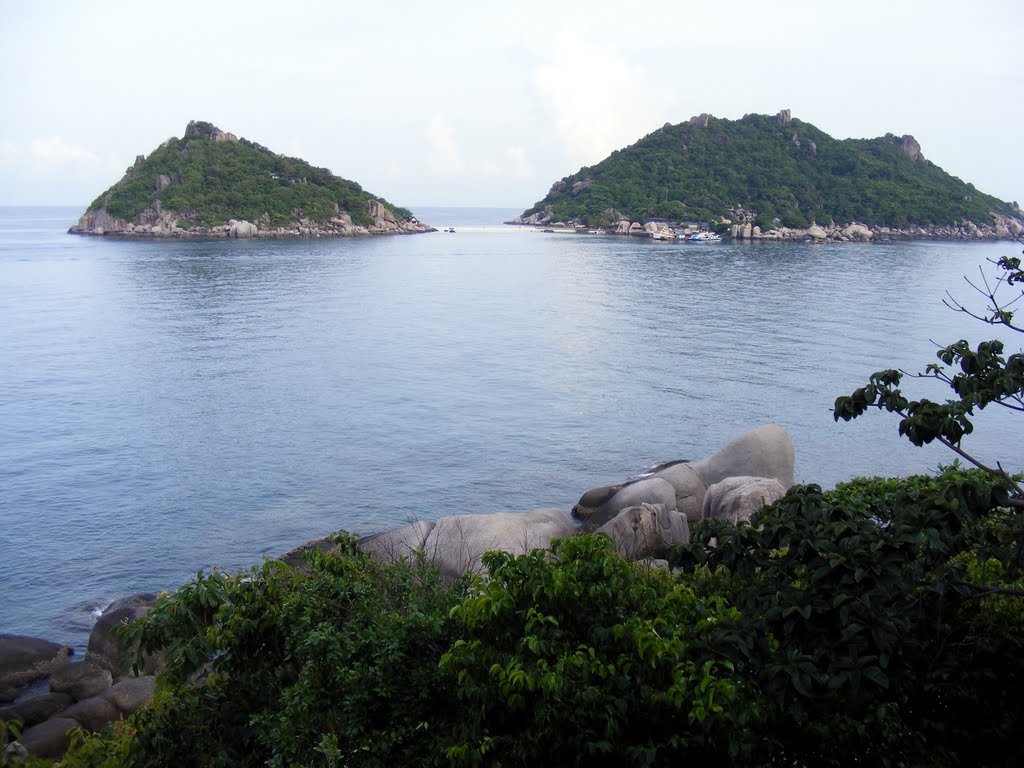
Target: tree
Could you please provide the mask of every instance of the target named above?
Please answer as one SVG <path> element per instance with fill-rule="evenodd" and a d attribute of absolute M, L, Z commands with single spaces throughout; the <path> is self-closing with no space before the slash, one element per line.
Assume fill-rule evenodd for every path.
<path fill-rule="evenodd" d="M 970 417 L 992 404 L 1024 414 L 1024 353 L 1019 351 L 1004 357 L 1004 343 L 998 340 L 983 341 L 973 348 L 962 339 L 937 351 L 939 362 L 927 365 L 924 372 L 915 374 L 891 369 L 871 374 L 868 385 L 835 400 L 834 419 L 849 421 L 876 407 L 901 416 L 899 433 L 918 446 L 938 441 L 972 464 L 998 478 L 1007 494 L 1006 505 L 1024 510 L 1024 489 L 1017 475 L 998 462 L 994 467 L 984 463 L 963 448 L 960 441 L 975 428 Z M 993 326 L 1002 326 L 1019 333 L 1024 333 L 1024 325 L 1014 319 L 1014 308 L 1024 297 L 1024 271 L 1019 257 L 1003 257 L 993 263 L 998 269 L 993 279 L 982 268 L 979 282 L 967 279 L 967 283 L 985 299 L 985 311 L 975 312 L 948 293 L 945 302 L 950 308 Z M 955 396 L 942 403 L 926 399 L 910 400 L 902 393 L 901 384 L 905 376 L 936 379 L 949 387 Z"/>

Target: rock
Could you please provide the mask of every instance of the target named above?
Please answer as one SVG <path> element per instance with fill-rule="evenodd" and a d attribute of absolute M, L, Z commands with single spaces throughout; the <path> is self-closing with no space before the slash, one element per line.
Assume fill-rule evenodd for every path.
<path fill-rule="evenodd" d="M 574 183 L 570 191 L 570 196 L 575 197 L 594 183 L 594 179 L 587 178 Z"/>
<path fill-rule="evenodd" d="M 742 238 L 748 240 L 752 238 L 753 231 L 752 228 L 752 224 L 748 222 L 743 225 L 742 230 Z"/>
<path fill-rule="evenodd" d="M 628 558 L 636 560 L 659 557 L 664 554 L 671 545 L 677 543 L 687 543 L 689 539 L 689 529 L 686 517 L 675 510 L 667 510 L 664 505 L 644 503 L 624 509 L 597 530 L 609 535 L 613 540 L 619 553 Z"/>
<path fill-rule="evenodd" d="M 124 715 L 132 714 L 148 704 L 152 698 L 155 687 L 155 677 L 151 675 L 124 678 L 99 696 L 110 702 Z"/>
<path fill-rule="evenodd" d="M 778 480 L 771 478 L 744 476 L 732 476 L 712 485 L 708 488 L 702 512 L 703 518 L 725 519 L 733 523 L 748 520 L 756 512 L 765 506 L 769 505 L 782 498 L 785 494 L 786 490 Z"/>
<path fill-rule="evenodd" d="M 61 719 L 72 719 L 80 723 L 83 728 L 92 731 L 99 731 L 107 724 L 116 720 L 121 719 L 122 715 L 118 708 L 111 702 L 102 697 L 93 697 L 78 702 L 63 710 L 58 714 Z"/>
<path fill-rule="evenodd" d="M 777 479 L 786 490 L 793 485 L 794 469 L 794 448 L 790 437 L 782 427 L 774 424 L 765 424 L 742 434 L 711 456 L 691 463 L 692 468 L 699 474 L 708 487 L 731 476 L 751 476 Z"/>
<path fill-rule="evenodd" d="M 17 695 L 17 687 L 12 685 L 4 684 L 0 686 L 0 702 L 13 702 Z"/>
<path fill-rule="evenodd" d="M 619 221 L 617 225 L 615 230 L 615 234 L 622 235 L 628 235 L 630 232 L 631 224 L 628 220 L 624 219 Z"/>
<path fill-rule="evenodd" d="M 823 240 L 827 239 L 827 234 L 823 228 L 815 224 L 810 227 L 805 231 L 807 235 L 816 240 Z"/>
<path fill-rule="evenodd" d="M 57 717 L 45 721 L 27 729 L 23 732 L 19 741 L 30 754 L 40 757 L 55 759 L 61 757 L 67 750 L 70 742 L 69 733 L 72 729 L 80 727 L 80 723 L 74 719 Z"/>
<path fill-rule="evenodd" d="M 548 547 L 553 538 L 573 535 L 574 529 L 568 518 L 559 509 L 540 509 L 522 513 L 501 513 L 450 516 L 439 519 L 423 544 L 426 559 L 435 565 L 444 576 L 457 577 L 467 572 L 483 572 L 481 557 L 486 551 L 499 550 L 515 554 L 523 554 L 535 549 Z"/>
<path fill-rule="evenodd" d="M 644 503 L 661 505 L 667 510 L 676 510 L 676 490 L 668 480 L 660 477 L 648 477 L 618 486 L 611 486 L 590 491 L 583 495 L 572 511 L 573 517 L 586 521 L 585 531 L 595 530 L 608 522 L 624 509 Z M 597 501 L 597 507 L 589 506 Z"/>
<path fill-rule="evenodd" d="M 155 184 L 155 190 L 158 192 L 163 190 L 170 186 L 171 180 L 169 176 L 160 173 Z"/>
<path fill-rule="evenodd" d="M 710 115 L 706 113 L 703 113 L 699 115 L 691 117 L 688 122 L 693 127 L 701 129 L 707 128 L 709 123 Z"/>
<path fill-rule="evenodd" d="M 774 121 L 775 125 L 781 127 L 791 123 L 791 110 L 787 109 L 783 109 L 775 116 Z"/>
<path fill-rule="evenodd" d="M 53 670 L 65 663 L 72 651 L 70 647 L 42 639 L 16 635 L 0 634 L 0 685 L 19 687 L 50 674 Z"/>
<path fill-rule="evenodd" d="M 337 544 L 329 537 L 310 541 L 295 548 L 279 558 L 282 562 L 301 571 L 306 569 L 305 563 L 302 556 L 305 552 L 317 549 L 326 552 L 331 552 L 337 548 Z"/>
<path fill-rule="evenodd" d="M 856 223 L 852 223 L 842 230 L 842 234 L 846 237 L 853 239 L 864 240 L 870 240 L 873 236 L 873 234 L 867 226 Z"/>
<path fill-rule="evenodd" d="M 701 512 L 707 487 L 699 473 L 693 468 L 689 462 L 681 461 L 663 464 L 653 468 L 653 476 L 667 481 L 672 485 L 675 492 L 675 508 L 691 522 L 701 519 Z"/>
<path fill-rule="evenodd" d="M 358 544 L 363 550 L 371 553 L 386 562 L 396 562 L 402 558 L 406 558 L 417 552 L 423 552 L 428 538 L 435 526 L 433 522 L 418 521 L 407 525 L 365 537 L 359 540 Z"/>
<path fill-rule="evenodd" d="M 73 703 L 72 697 L 65 693 L 45 693 L 23 699 L 9 706 L 0 708 L 0 721 L 20 720 L 25 727 L 35 725 L 48 719 L 56 713 Z"/>
<path fill-rule="evenodd" d="M 915 162 L 922 159 L 920 144 L 910 135 L 903 135 L 900 141 L 900 147 L 905 155 Z"/>
<path fill-rule="evenodd" d="M 66 664 L 55 671 L 49 678 L 49 684 L 52 691 L 59 693 L 68 693 L 76 702 L 97 695 L 111 686 L 113 681 L 111 672 L 86 661 L 79 661 Z"/>
<path fill-rule="evenodd" d="M 131 650 L 125 647 L 114 631 L 117 626 L 128 623 L 147 614 L 159 597 L 153 593 L 140 593 L 114 601 L 108 606 L 98 620 L 90 635 L 85 661 L 109 671 L 116 677 L 127 673 L 131 665 Z M 147 657 L 144 661 L 144 668 L 148 672 L 160 666 L 162 661 L 158 655 Z"/>
<path fill-rule="evenodd" d="M 258 232 L 256 225 L 247 221 L 233 221 L 229 226 L 228 235 L 231 238 L 248 238 L 255 237 Z"/>

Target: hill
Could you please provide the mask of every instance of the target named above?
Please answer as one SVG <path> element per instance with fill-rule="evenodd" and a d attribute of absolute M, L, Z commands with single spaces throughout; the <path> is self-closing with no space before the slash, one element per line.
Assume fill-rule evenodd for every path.
<path fill-rule="evenodd" d="M 750 114 L 736 121 L 702 115 L 676 125 L 668 124 L 596 164 L 555 182 L 545 198 L 519 216 L 518 223 L 577 222 L 592 226 L 657 217 L 679 221 L 748 222 L 766 229 L 777 227 L 806 228 L 814 222 L 857 222 L 873 227 L 948 227 L 970 222 L 991 227 L 1022 215 L 1016 204 L 1003 202 L 948 174 L 921 154 L 920 145 L 910 136 L 838 140 L 784 110 L 775 116 Z"/>
<path fill-rule="evenodd" d="M 360 185 L 296 158 L 279 155 L 254 142 L 223 131 L 207 122 L 190 121 L 182 138 L 170 138 L 147 157 L 139 155 L 121 180 L 96 198 L 70 232 L 81 234 L 171 237 L 204 236 L 311 236 L 419 232 L 429 230 L 414 220 L 410 212 L 364 191 Z"/>

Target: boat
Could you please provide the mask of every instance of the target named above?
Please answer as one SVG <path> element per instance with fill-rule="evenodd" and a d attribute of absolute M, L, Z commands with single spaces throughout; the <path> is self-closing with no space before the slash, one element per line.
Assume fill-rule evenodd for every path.
<path fill-rule="evenodd" d="M 722 238 L 717 233 L 706 231 L 692 233 L 689 237 L 689 241 L 702 242 L 720 242 Z"/>

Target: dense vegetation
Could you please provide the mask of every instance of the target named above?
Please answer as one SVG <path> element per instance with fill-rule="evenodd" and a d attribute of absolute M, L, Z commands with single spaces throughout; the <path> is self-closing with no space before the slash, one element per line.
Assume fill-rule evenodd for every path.
<path fill-rule="evenodd" d="M 634 221 L 654 216 L 681 221 L 714 221 L 721 217 L 736 218 L 731 209 L 741 208 L 756 215 L 756 223 L 768 230 L 776 219 L 786 227 L 807 227 L 812 220 L 899 227 L 910 225 L 949 225 L 967 220 L 989 225 L 993 214 L 1016 215 L 1012 206 L 981 192 L 921 157 L 915 160 L 901 149 L 901 139 L 890 136 L 869 140 L 835 140 L 809 123 L 751 114 L 735 121 L 710 117 L 706 127 L 690 123 L 667 125 L 591 167 L 585 167 L 556 183 L 546 197 L 522 215 L 528 215 L 549 209 L 556 220 L 578 219 L 592 225 L 613 223 L 617 211 Z"/>
<path fill-rule="evenodd" d="M 131 222 L 159 203 L 161 210 L 176 212 L 180 217 L 180 226 L 195 225 L 207 227 L 225 224 L 231 218 L 262 222 L 264 226 L 283 226 L 302 219 L 322 224 L 340 213 L 349 213 L 354 224 L 367 226 L 372 223 L 367 211 L 369 200 L 378 199 L 400 218 L 411 216 L 408 210 L 392 206 L 381 198 L 367 194 L 357 183 L 335 176 L 327 169 L 315 167 L 300 159 L 275 154 L 266 148 L 246 139 L 213 141 L 212 134 L 216 129 L 208 122 L 191 123 L 185 137 L 169 139 L 142 161 L 128 169 L 124 178 L 92 202 L 90 209 L 105 208 L 113 217 Z M 166 177 L 165 187 L 159 183 L 160 176 Z"/>
<path fill-rule="evenodd" d="M 895 766 L 1016 765 L 1023 756 L 1024 705 L 1018 695 L 1024 684 L 1024 518 L 1002 506 L 1006 494 L 989 474 L 949 469 L 937 477 L 854 481 L 829 492 L 801 485 L 746 524 L 707 521 L 697 525 L 693 542 L 672 551 L 673 571 L 624 561 L 604 535 L 573 537 L 527 555 L 488 554 L 489 579 L 444 584 L 422 563 L 380 564 L 343 536 L 335 553 L 312 552 L 302 572 L 276 561 L 233 577 L 219 572 L 202 575 L 169 597 L 133 630 L 145 648 L 167 647 L 169 666 L 151 708 L 82 743 L 64 759 L 67 766 L 145 766 L 668 765 L 747 766 L 888 765 Z"/>

